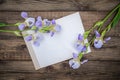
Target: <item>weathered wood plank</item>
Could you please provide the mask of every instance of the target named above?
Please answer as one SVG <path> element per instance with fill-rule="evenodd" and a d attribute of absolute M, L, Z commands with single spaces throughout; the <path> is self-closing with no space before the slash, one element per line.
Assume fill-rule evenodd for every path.
<path fill-rule="evenodd" d="M 93 10 L 98 11 L 105 10 L 103 11 L 108 10 L 110 10 L 116 6 L 120 1 L 118 0 L 101 0 L 103 1 L 97 0 L 90 0 L 92 1 L 86 0 L 28 0 L 30 1 L 26 0 L 22 1 L 24 0 L 0 0 L 0 11 L 74 11 L 78 10 L 76 11 L 81 10 Z"/>
<path fill-rule="evenodd" d="M 64 61 L 63 63 L 55 64 L 55 65 L 44 68 L 37 71 L 35 71 L 33 65 L 31 61 L 0 61 L 0 79 L 6 80 L 9 79 L 18 80 L 22 78 L 24 80 L 33 80 L 44 79 L 42 80 L 47 79 L 53 80 L 55 79 L 60 80 L 60 79 L 64 80 L 68 79 L 66 80 L 73 80 L 73 79 L 77 80 L 81 79 L 84 80 L 88 79 L 86 80 L 95 80 L 99 78 L 99 80 L 105 80 L 107 79 L 112 80 L 114 79 L 119 80 L 120 78 L 120 70 L 119 65 L 120 67 L 120 62 L 115 62 L 109 61 L 111 62 L 105 61 L 90 61 L 87 63 L 83 65 L 79 69 L 75 70 L 69 68 L 68 61 Z"/>
<path fill-rule="evenodd" d="M 92 75 L 85 75 L 86 73 L 81 74 L 83 75 L 79 74 L 77 73 L 79 72 L 66 71 L 68 72 L 63 72 L 65 73 L 61 72 L 55 73 L 50 74 L 52 73 L 47 74 L 49 73 L 42 74 L 38 73 L 28 73 L 30 72 L 26 73 L 9 73 L 1 74 L 0 77 L 1 80 L 9 80 L 7 79 L 12 80 L 108 80 L 106 79 L 111 80 L 119 80 L 120 79 L 119 74 L 120 73 L 112 74 L 106 73 L 108 74 L 102 73 L 98 75 L 95 75 L 90 73 L 88 73 Z"/>

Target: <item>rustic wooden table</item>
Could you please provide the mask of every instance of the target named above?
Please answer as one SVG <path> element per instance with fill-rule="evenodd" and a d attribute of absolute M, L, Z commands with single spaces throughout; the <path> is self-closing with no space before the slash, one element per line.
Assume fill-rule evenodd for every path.
<path fill-rule="evenodd" d="M 69 69 L 68 61 L 67 61 L 44 68 L 37 71 L 34 70 L 34 67 L 32 62 L 30 56 L 23 39 L 22 37 L 17 37 L 11 34 L 5 33 L 0 33 L 0 80 L 120 80 L 120 41 L 119 43 L 120 37 L 120 24 L 118 24 L 113 30 L 106 35 L 106 36 L 110 36 L 113 38 L 107 43 L 109 44 L 105 44 L 103 48 L 99 50 L 95 49 L 91 46 L 92 51 L 91 54 L 85 55 L 84 57 L 89 59 L 89 62 L 81 66 L 78 70 L 74 70 L 70 68 Z M 90 28 L 95 22 L 101 19 L 113 8 L 120 2 L 119 0 L 0 0 L 0 22 L 14 23 L 18 21 L 23 21 L 23 20 L 20 16 L 20 12 L 23 11 L 28 11 L 29 15 L 36 17 L 36 16 L 40 15 L 44 18 L 50 18 L 48 19 L 56 18 L 56 19 L 61 17 L 72 13 L 78 11 L 80 12 L 84 26 L 86 30 Z M 10 26 L 12 27 L 7 27 L 2 29 L 7 29 L 16 30 L 17 28 Z"/>

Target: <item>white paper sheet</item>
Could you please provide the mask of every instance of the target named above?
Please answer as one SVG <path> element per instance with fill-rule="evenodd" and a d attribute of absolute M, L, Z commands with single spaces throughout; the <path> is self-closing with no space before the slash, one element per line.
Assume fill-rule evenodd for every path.
<path fill-rule="evenodd" d="M 51 38 L 49 34 L 44 34 L 44 39 L 41 43 L 39 47 L 35 47 L 31 42 L 27 42 L 25 41 L 27 46 L 33 62 L 36 70 L 40 68 L 48 66 L 54 64 L 67 60 L 71 58 L 72 58 L 72 53 L 75 52 L 77 53 L 76 49 L 74 48 L 74 44 L 77 39 L 79 33 L 83 34 L 84 33 L 84 29 L 79 12 L 72 14 L 56 20 L 57 24 L 60 24 L 62 27 L 62 29 L 60 33 L 57 33 L 52 37 Z M 91 52 L 90 47 L 88 47 L 88 52 Z M 87 40 L 86 41 L 87 43 Z"/>

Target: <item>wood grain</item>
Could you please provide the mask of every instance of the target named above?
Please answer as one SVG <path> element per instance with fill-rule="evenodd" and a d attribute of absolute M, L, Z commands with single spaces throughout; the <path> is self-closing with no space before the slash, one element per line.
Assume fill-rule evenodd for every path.
<path fill-rule="evenodd" d="M 81 66 L 82 67 L 76 70 L 73 70 L 68 67 L 68 65 L 67 61 L 62 62 L 64 63 L 55 64 L 55 65 L 44 68 L 37 71 L 35 71 L 31 61 L 4 61 L 0 63 L 1 67 L 0 65 L 0 78 L 4 80 L 8 79 L 9 77 L 9 79 L 18 80 L 20 79 L 25 80 L 43 80 L 47 79 L 52 80 L 61 80 L 59 79 L 66 80 L 80 80 L 78 79 L 87 80 L 85 79 L 90 80 L 94 80 L 98 79 L 100 80 L 104 79 L 105 80 L 105 79 L 112 80 L 119 80 L 120 78 L 118 75 L 120 74 L 120 70 L 119 65 L 120 67 L 120 62 L 116 62 L 110 61 L 111 62 L 105 61 L 90 61 L 87 63 Z M 15 65 L 17 66 L 14 66 Z"/>
<path fill-rule="evenodd" d="M 77 11 L 84 10 L 85 12 L 85 10 L 89 11 L 87 10 L 101 11 L 110 10 L 116 6 L 120 1 L 118 0 L 101 0 L 103 1 L 99 0 L 89 0 L 91 1 L 87 0 L 28 0 L 30 1 L 26 0 L 0 0 L 0 11 Z"/>

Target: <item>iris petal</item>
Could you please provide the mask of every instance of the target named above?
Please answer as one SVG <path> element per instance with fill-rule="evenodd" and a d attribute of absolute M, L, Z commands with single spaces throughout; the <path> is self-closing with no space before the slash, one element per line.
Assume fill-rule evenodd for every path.
<path fill-rule="evenodd" d="M 78 69 L 80 66 L 80 62 L 75 60 L 76 59 L 71 59 L 69 62 L 70 67 L 72 67 L 74 69 Z"/>
<path fill-rule="evenodd" d="M 21 24 L 18 26 L 19 30 L 23 31 L 25 27 L 25 24 Z"/>
<path fill-rule="evenodd" d="M 112 37 L 109 37 L 104 40 L 105 43 L 109 41 L 111 38 Z"/>
<path fill-rule="evenodd" d="M 54 26 L 56 23 L 54 18 L 51 22 Z"/>
<path fill-rule="evenodd" d="M 40 44 L 41 43 L 37 40 L 36 40 L 33 42 L 34 46 L 39 46 Z"/>
<path fill-rule="evenodd" d="M 27 41 L 31 41 L 32 39 L 32 35 L 27 35 L 29 36 L 25 36 L 25 40 Z"/>
<path fill-rule="evenodd" d="M 96 37 L 100 37 L 100 35 L 98 31 L 96 29 L 95 33 Z"/>
<path fill-rule="evenodd" d="M 35 26 L 39 28 L 43 27 L 42 26 L 42 22 L 40 21 L 36 21 Z"/>
<path fill-rule="evenodd" d="M 37 19 L 37 21 L 42 21 L 42 20 L 41 16 L 38 16 Z"/>
<path fill-rule="evenodd" d="M 88 62 L 88 59 L 84 60 L 80 63 L 83 64 L 85 63 Z"/>
<path fill-rule="evenodd" d="M 35 18 L 27 18 L 26 21 L 25 21 L 28 27 L 32 27 L 35 23 Z"/>
<path fill-rule="evenodd" d="M 26 18 L 28 18 L 28 16 L 27 12 L 21 12 L 21 17 Z"/>
<path fill-rule="evenodd" d="M 103 42 L 104 41 L 100 40 L 95 39 L 94 42 L 94 47 L 97 48 L 101 48 L 103 46 Z"/>
<path fill-rule="evenodd" d="M 61 30 L 61 26 L 60 25 L 56 25 L 54 28 L 56 32 L 60 32 Z"/>
<path fill-rule="evenodd" d="M 73 58 L 77 58 L 78 56 L 78 54 L 74 53 L 73 54 Z"/>
<path fill-rule="evenodd" d="M 78 40 L 83 41 L 84 39 L 82 35 L 80 33 L 78 36 Z"/>

